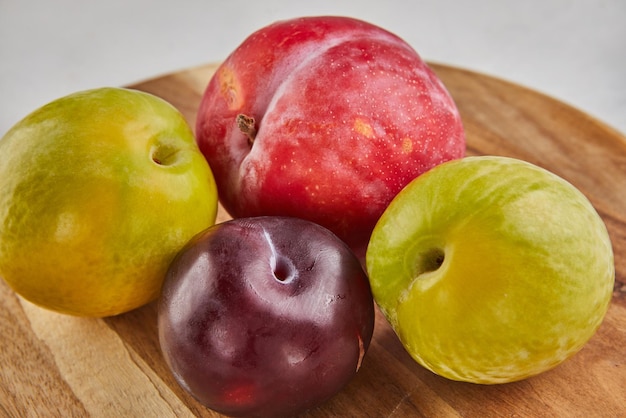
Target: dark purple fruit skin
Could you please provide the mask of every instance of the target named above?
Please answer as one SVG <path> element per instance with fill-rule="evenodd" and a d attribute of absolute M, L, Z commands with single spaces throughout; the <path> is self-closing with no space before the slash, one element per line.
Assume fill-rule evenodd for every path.
<path fill-rule="evenodd" d="M 372 338 L 374 323 L 374 304 L 367 277 L 359 261 L 347 246 L 328 230 L 316 224 L 295 218 L 275 217 L 240 218 L 215 225 L 194 238 L 173 261 L 164 283 L 158 309 L 158 326 L 160 343 L 166 361 L 180 385 L 206 406 L 226 415 L 267 417 L 293 415 L 320 404 L 340 391 L 357 372 Z"/>

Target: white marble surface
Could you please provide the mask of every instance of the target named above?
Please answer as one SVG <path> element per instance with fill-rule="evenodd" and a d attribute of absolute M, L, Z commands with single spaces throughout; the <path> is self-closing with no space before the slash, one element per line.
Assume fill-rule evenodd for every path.
<path fill-rule="evenodd" d="M 223 59 L 251 32 L 276 20 L 305 15 L 346 15 L 370 21 L 403 37 L 427 60 L 475 70 L 509 80 L 545 93 L 587 112 L 626 134 L 626 0 L 473 0 L 404 0 L 315 0 L 311 1 L 281 0 L 246 1 L 240 0 L 0 0 L 0 136 L 30 111 L 58 97 L 79 90 L 107 85 L 122 85 L 185 68 Z"/>

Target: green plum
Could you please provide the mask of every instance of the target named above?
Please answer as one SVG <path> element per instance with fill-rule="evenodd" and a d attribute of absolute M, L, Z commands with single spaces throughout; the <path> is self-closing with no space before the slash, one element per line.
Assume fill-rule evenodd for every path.
<path fill-rule="evenodd" d="M 527 162 L 507 157 L 481 156 L 463 158 L 441 164 L 414 180 L 396 196 L 377 223 L 367 249 L 366 264 L 375 300 L 407 350 L 416 361 L 433 372 L 450 379 L 485 384 L 504 383 L 523 379 L 553 368 L 579 351 L 594 334 L 603 320 L 610 302 L 615 278 L 614 256 L 606 225 L 582 192 L 559 176 Z"/>
<path fill-rule="evenodd" d="M 117 315 L 144 305 L 157 298 L 168 267 L 176 254 L 194 235 L 214 224 L 218 207 L 216 186 L 211 169 L 196 145 L 193 132 L 181 113 L 169 103 L 153 95 L 130 89 L 102 87 L 74 93 L 53 101 L 37 109 L 17 123 L 0 139 L 0 276 L 22 297 L 44 308 L 79 316 L 99 317 Z"/>

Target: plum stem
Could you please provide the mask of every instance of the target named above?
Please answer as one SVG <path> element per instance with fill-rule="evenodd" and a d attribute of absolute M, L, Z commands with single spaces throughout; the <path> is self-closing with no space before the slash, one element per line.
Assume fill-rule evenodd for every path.
<path fill-rule="evenodd" d="M 244 114 L 238 114 L 236 119 L 237 125 L 241 132 L 247 136 L 249 144 L 252 145 L 254 142 L 257 132 L 255 125 L 255 118 L 251 117 Z"/>

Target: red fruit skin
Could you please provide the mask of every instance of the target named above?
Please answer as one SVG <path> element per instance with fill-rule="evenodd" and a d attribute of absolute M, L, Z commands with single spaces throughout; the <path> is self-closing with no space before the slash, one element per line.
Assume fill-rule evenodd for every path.
<path fill-rule="evenodd" d="M 214 172 L 222 205 L 234 217 L 269 215 L 295 216 L 321 224 L 339 236 L 362 258 L 375 223 L 395 195 L 413 179 L 437 164 L 465 156 L 465 137 L 460 115 L 453 100 L 441 82 L 410 45 L 382 28 L 352 18 L 321 16 L 281 21 L 261 29 L 249 36 L 219 67 L 207 86 L 199 108 L 196 130 L 198 144 Z M 254 118 L 257 132 L 253 144 L 238 127 L 236 119 L 239 113 Z"/>

